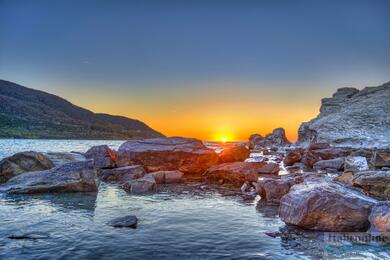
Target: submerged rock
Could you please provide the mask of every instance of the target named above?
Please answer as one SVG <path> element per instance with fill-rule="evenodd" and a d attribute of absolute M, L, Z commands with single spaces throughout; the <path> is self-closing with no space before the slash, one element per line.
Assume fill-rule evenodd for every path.
<path fill-rule="evenodd" d="M 231 162 L 244 161 L 248 158 L 250 154 L 250 150 L 247 148 L 245 144 L 241 144 L 237 145 L 230 145 L 229 147 L 225 147 L 219 155 L 219 163 L 226 163 Z"/>
<path fill-rule="evenodd" d="M 74 162 L 76 162 L 85 161 L 86 159 L 84 155 L 77 153 L 69 152 L 71 153 L 61 152 L 48 152 L 50 153 L 45 153 L 45 154 L 53 163 L 55 167 L 69 163 Z"/>
<path fill-rule="evenodd" d="M 103 169 L 101 170 L 100 179 L 106 182 L 111 182 L 120 183 L 136 179 L 141 178 L 146 175 L 146 172 L 143 166 L 137 165 L 132 165 L 134 166 L 129 166 L 111 169 Z"/>
<path fill-rule="evenodd" d="M 185 174 L 179 171 L 157 171 L 159 172 L 154 172 L 147 174 L 153 177 L 157 184 L 165 184 L 178 183 L 182 182 L 182 179 L 184 175 Z"/>
<path fill-rule="evenodd" d="M 15 154 L 0 161 L 0 183 L 6 182 L 13 177 L 14 177 L 25 172 L 34 171 L 38 171 L 51 169 L 54 165 L 53 163 L 45 154 L 37 152 L 31 151 L 22 152 Z"/>
<path fill-rule="evenodd" d="M 289 193 L 282 197 L 280 204 L 279 213 L 281 220 L 288 224 L 295 225 L 305 229 L 324 231 L 366 231 L 369 226 L 368 217 L 372 208 L 376 203 L 376 201 L 356 191 L 347 188 L 340 184 L 330 182 L 321 180 L 321 181 L 310 180 L 300 184 L 295 185 L 290 189 Z"/>
<path fill-rule="evenodd" d="M 390 143 L 390 82 L 377 87 L 367 87 L 360 91 L 353 88 L 346 88 L 338 89 L 332 98 L 323 98 L 319 115 L 314 119 L 301 125 L 298 132 L 298 142 L 302 144 L 308 144 L 318 142 L 325 142 L 337 145 L 349 146 L 372 147 L 388 147 Z"/>
<path fill-rule="evenodd" d="M 137 140 L 130 140 L 121 145 L 117 153 L 117 163 L 119 167 L 131 165 L 141 165 L 145 166 L 148 172 L 178 170 L 186 174 L 201 174 L 208 168 L 218 163 L 218 156 L 215 151 L 206 147 L 200 140 L 177 137 L 170 138 L 160 138 Z"/>
<path fill-rule="evenodd" d="M 70 163 L 44 171 L 26 172 L 12 178 L 4 185 L 0 189 L 0 190 L 12 193 L 24 194 L 43 193 L 47 193 L 54 192 L 52 193 L 73 192 L 95 192 L 98 190 L 99 182 L 97 175 L 97 171 L 93 164 L 93 160 L 80 162 Z"/>
<path fill-rule="evenodd" d="M 156 190 L 157 187 L 156 182 L 152 175 L 147 175 L 141 178 L 129 181 L 123 184 L 122 187 L 124 190 L 130 193 L 145 193 L 157 191 Z"/>
<path fill-rule="evenodd" d="M 279 171 L 279 165 L 275 163 L 269 162 L 235 162 L 233 163 L 226 163 L 214 166 L 210 168 L 206 171 L 204 175 L 206 180 L 213 181 L 231 183 L 237 185 L 242 185 L 246 181 L 253 182 L 257 182 L 258 178 L 262 175 L 277 175 Z"/>
<path fill-rule="evenodd" d="M 390 198 L 390 171 L 365 171 L 356 173 L 355 172 L 352 182 L 353 186 L 360 187 L 371 196 L 375 197 L 382 200 L 386 200 Z"/>
<path fill-rule="evenodd" d="M 120 217 L 112 220 L 107 224 L 113 227 L 120 228 L 125 227 L 132 228 L 136 228 L 138 221 L 137 217 L 133 215 L 128 215 L 130 216 Z"/>
<path fill-rule="evenodd" d="M 114 151 L 110 149 L 107 145 L 100 145 L 98 146 L 94 146 L 88 150 L 85 154 L 85 157 L 89 159 L 93 159 L 95 163 L 95 167 L 104 169 L 105 168 L 114 168 L 116 165 L 115 160 L 116 162 L 116 155 Z"/>

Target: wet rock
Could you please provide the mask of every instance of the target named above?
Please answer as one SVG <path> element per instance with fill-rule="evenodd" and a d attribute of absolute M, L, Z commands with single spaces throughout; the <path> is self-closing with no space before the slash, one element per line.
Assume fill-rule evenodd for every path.
<path fill-rule="evenodd" d="M 349 171 L 352 172 L 367 171 L 369 169 L 366 157 L 358 156 L 349 156 L 345 159 L 344 166 L 344 171 L 349 172 Z"/>
<path fill-rule="evenodd" d="M 324 231 L 366 231 L 369 226 L 368 217 L 372 208 L 376 203 L 376 201 L 354 190 L 348 189 L 340 184 L 322 180 L 320 181 L 311 180 L 292 186 L 288 194 L 282 197 L 280 202 L 279 215 L 282 221 L 288 224 L 298 226 L 305 229 Z"/>
<path fill-rule="evenodd" d="M 99 182 L 97 175 L 97 171 L 92 160 L 87 161 L 70 163 L 50 169 L 50 170 L 30 172 L 23 173 L 10 179 L 7 183 L 0 188 L 0 190 L 12 193 L 24 194 L 45 193 L 79 192 L 95 192 L 98 190 Z"/>
<path fill-rule="evenodd" d="M 281 198 L 289 192 L 290 188 L 294 185 L 299 183 L 303 181 L 303 176 L 289 177 L 291 176 L 284 176 L 279 178 L 271 178 L 263 177 L 265 178 L 260 178 L 256 184 L 256 193 L 261 196 L 261 200 L 268 202 L 268 203 L 279 204 Z"/>
<path fill-rule="evenodd" d="M 296 150 L 291 150 L 287 151 L 285 157 L 283 161 L 285 166 L 292 166 L 293 164 L 301 161 L 303 152 L 303 149 L 294 149 Z"/>
<path fill-rule="evenodd" d="M 246 146 L 245 144 L 240 144 L 238 145 L 232 145 L 228 147 L 225 147 L 219 155 L 219 163 L 226 163 L 231 162 L 244 161 L 249 157 L 250 151 Z"/>
<path fill-rule="evenodd" d="M 9 239 L 18 240 L 24 239 L 31 240 L 43 239 L 50 238 L 50 235 L 46 233 L 40 232 L 25 232 L 27 233 L 21 232 L 19 232 L 8 236 Z"/>
<path fill-rule="evenodd" d="M 315 163 L 314 162 L 313 169 L 315 169 L 317 171 L 330 171 L 328 170 L 342 171 L 344 168 L 344 158 L 335 158 L 337 159 L 323 160 L 319 161 Z"/>
<path fill-rule="evenodd" d="M 56 153 L 51 152 L 49 153 L 45 153 L 45 154 L 53 163 L 55 167 L 69 163 L 74 162 L 76 162 L 85 161 L 86 159 L 84 155 L 77 153 L 69 152 L 71 153 L 60 153 L 54 152 Z"/>
<path fill-rule="evenodd" d="M 88 150 L 85 154 L 85 157 L 89 159 L 93 159 L 95 163 L 95 167 L 103 169 L 108 168 L 112 168 L 116 167 L 116 162 L 115 164 L 116 159 L 116 155 L 114 151 L 110 149 L 107 145 L 101 145 L 97 146 L 94 146 Z"/>
<path fill-rule="evenodd" d="M 331 147 L 333 148 L 329 148 L 312 150 L 306 149 L 303 155 L 301 162 L 305 164 L 308 168 L 313 168 L 313 165 L 317 162 L 318 162 L 322 160 L 328 160 L 345 157 L 349 155 L 353 150 L 349 148 L 343 148 Z"/>
<path fill-rule="evenodd" d="M 123 184 L 122 187 L 124 190 L 130 193 L 145 193 L 157 191 L 156 190 L 157 187 L 155 179 L 150 175 L 147 175 L 142 178 L 134 180 L 129 181 Z"/>
<path fill-rule="evenodd" d="M 182 179 L 184 175 L 185 174 L 179 171 L 157 171 L 159 172 L 154 172 L 147 174 L 150 175 L 153 177 L 157 184 L 167 184 L 178 183 L 182 182 Z"/>
<path fill-rule="evenodd" d="M 179 137 L 173 137 L 171 138 L 160 138 L 137 140 L 130 140 L 121 145 L 117 153 L 117 165 L 120 167 L 131 165 L 143 165 L 148 172 L 178 170 L 186 174 L 201 174 L 208 168 L 218 163 L 218 156 L 215 151 L 204 146 L 202 142 L 196 139 L 183 138 Z"/>
<path fill-rule="evenodd" d="M 253 182 L 257 182 L 259 176 L 264 175 L 277 175 L 279 171 L 279 165 L 275 163 L 259 162 L 234 162 L 232 163 L 227 163 L 214 166 L 210 168 L 206 171 L 204 175 L 206 180 L 210 181 L 226 183 L 230 183 L 241 186 L 245 181 Z"/>
<path fill-rule="evenodd" d="M 389 104 L 390 96 L 390 82 L 377 87 L 367 87 L 362 90 L 353 89 L 345 96 L 345 88 L 340 89 L 334 94 L 332 98 L 324 98 L 321 105 L 320 114 L 314 119 L 301 125 L 299 129 L 298 140 L 300 144 L 306 144 L 316 142 L 327 142 L 335 145 L 369 147 L 388 147 L 390 140 L 390 108 Z"/>
<path fill-rule="evenodd" d="M 371 158 L 371 163 L 375 168 L 390 167 L 390 151 L 385 151 L 381 152 L 375 152 L 372 159 Z"/>
<path fill-rule="evenodd" d="M 47 156 L 42 153 L 31 151 L 22 152 L 15 154 L 0 161 L 0 183 L 6 182 L 13 177 L 25 172 L 34 171 L 46 170 L 55 167 L 53 163 Z"/>
<path fill-rule="evenodd" d="M 111 220 L 108 224 L 109 225 L 113 227 L 120 228 L 124 227 L 131 228 L 136 228 L 138 221 L 137 217 L 133 215 L 129 215 L 129 216 L 122 217 Z"/>
<path fill-rule="evenodd" d="M 371 233 L 375 235 L 381 235 L 389 237 L 390 235 L 390 203 L 388 202 L 381 202 L 372 208 L 371 214 L 369 215 L 370 227 L 370 233 Z"/>
<path fill-rule="evenodd" d="M 390 171 L 365 171 L 356 173 L 355 172 L 352 182 L 353 186 L 360 187 L 371 196 L 375 197 L 382 200 L 390 199 Z"/>
<path fill-rule="evenodd" d="M 102 169 L 101 171 L 100 178 L 102 181 L 120 183 L 136 179 L 141 178 L 146 175 L 146 172 L 143 166 L 137 165 L 132 165 L 134 166 L 129 166 L 111 169 Z"/>

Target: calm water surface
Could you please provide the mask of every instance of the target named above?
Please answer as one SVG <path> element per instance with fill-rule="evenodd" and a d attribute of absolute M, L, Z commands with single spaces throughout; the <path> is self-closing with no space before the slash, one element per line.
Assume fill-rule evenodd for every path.
<path fill-rule="evenodd" d="M 140 196 L 127 194 L 116 186 L 102 183 L 98 193 L 51 194 L 39 195 L 12 195 L 0 194 L 0 259 L 303 259 L 318 258 L 335 259 L 339 258 L 368 259 L 381 259 L 389 257 L 390 248 L 386 246 L 345 245 L 337 247 L 325 245 L 321 239 L 305 238 L 284 242 L 280 237 L 272 238 L 264 233 L 277 231 L 285 225 L 277 218 L 276 207 L 257 207 L 257 199 L 248 199 L 227 189 L 196 183 L 173 185 L 160 185 L 158 193 Z M 122 141 L 96 141 L 0 140 L 0 157 L 22 150 L 61 151 L 84 151 L 93 145 L 105 143 L 116 149 Z M 139 220 L 138 229 L 118 229 L 110 227 L 106 223 L 114 218 L 130 214 L 136 215 Z M 13 236 L 25 236 L 27 239 L 9 239 Z"/>

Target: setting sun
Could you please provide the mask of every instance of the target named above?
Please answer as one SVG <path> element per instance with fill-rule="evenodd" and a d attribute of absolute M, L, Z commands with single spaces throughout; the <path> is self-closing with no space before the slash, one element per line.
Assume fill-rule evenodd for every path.
<path fill-rule="evenodd" d="M 226 143 L 228 139 L 227 137 L 221 137 L 221 142 Z"/>

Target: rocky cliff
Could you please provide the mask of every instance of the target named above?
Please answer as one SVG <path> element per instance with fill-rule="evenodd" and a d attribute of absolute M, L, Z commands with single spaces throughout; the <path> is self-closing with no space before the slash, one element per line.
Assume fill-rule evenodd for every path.
<path fill-rule="evenodd" d="M 0 80 L 0 138 L 32 138 L 65 139 L 126 139 L 141 138 L 162 137 L 163 135 L 140 121 L 120 116 L 115 116 L 104 114 L 96 114 L 90 111 L 74 105 L 66 100 L 54 95 L 40 91 L 24 87 L 8 81 Z"/>
<path fill-rule="evenodd" d="M 386 147 L 390 147 L 390 81 L 380 86 L 374 87 L 367 87 L 361 90 L 354 88 L 344 88 L 338 89 L 331 98 L 323 98 L 319 115 L 315 118 L 308 122 L 302 123 L 298 131 L 298 144 L 306 144 L 318 142 L 328 142 L 335 145 L 344 146 Z"/>

